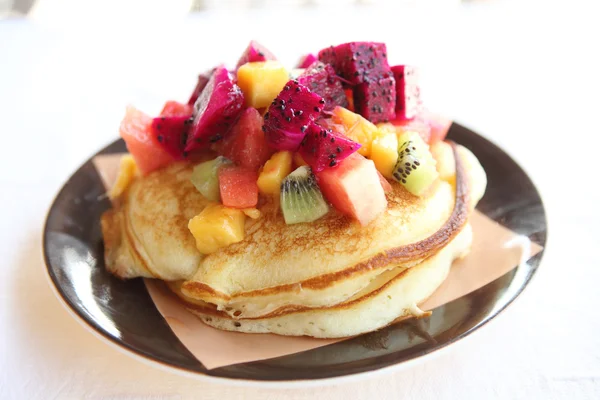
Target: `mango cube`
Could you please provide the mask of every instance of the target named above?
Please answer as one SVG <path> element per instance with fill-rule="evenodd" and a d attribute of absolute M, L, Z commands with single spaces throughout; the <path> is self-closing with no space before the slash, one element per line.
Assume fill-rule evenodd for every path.
<path fill-rule="evenodd" d="M 361 148 L 357 152 L 366 157 L 371 156 L 371 146 L 373 138 L 377 135 L 378 129 L 375 125 L 360 115 L 342 107 L 338 106 L 333 111 L 332 119 L 335 124 L 340 124 L 345 128 L 345 132 L 341 132 L 354 141 L 361 144 Z"/>
<path fill-rule="evenodd" d="M 199 251 L 204 254 L 211 254 L 231 244 L 239 242 L 243 240 L 245 235 L 245 222 L 246 216 L 242 210 L 228 208 L 219 204 L 210 204 L 199 214 L 190 220 L 188 224 L 188 228 L 194 237 L 196 242 L 196 246 Z"/>
<path fill-rule="evenodd" d="M 397 126 L 393 125 L 392 123 L 386 122 L 381 122 L 376 124 L 376 126 L 381 134 L 388 133 L 397 133 Z"/>
<path fill-rule="evenodd" d="M 292 169 L 292 152 L 288 151 L 281 151 L 274 154 L 265 164 L 258 177 L 257 184 L 261 193 L 268 195 L 273 195 L 279 197 L 281 184 L 284 178 L 289 175 Z"/>
<path fill-rule="evenodd" d="M 119 169 L 116 181 L 111 189 L 108 194 L 109 198 L 113 200 L 121 196 L 138 173 L 138 168 L 132 155 L 128 154 L 121 157 Z"/>
<path fill-rule="evenodd" d="M 279 61 L 265 61 L 263 62 L 252 62 L 242 65 L 237 72 L 238 85 L 244 94 L 246 105 L 256 108 L 264 108 L 269 106 L 277 95 L 279 94 L 289 79 L 289 73 Z"/>
<path fill-rule="evenodd" d="M 374 162 L 377 169 L 383 176 L 389 179 L 393 178 L 392 174 L 398 158 L 398 139 L 395 131 L 389 131 L 383 127 L 377 136 L 372 141 L 370 158 Z"/>
<path fill-rule="evenodd" d="M 255 208 L 248 208 L 246 209 L 242 209 L 242 212 L 247 216 L 252 219 L 257 219 L 261 217 L 261 211 Z"/>

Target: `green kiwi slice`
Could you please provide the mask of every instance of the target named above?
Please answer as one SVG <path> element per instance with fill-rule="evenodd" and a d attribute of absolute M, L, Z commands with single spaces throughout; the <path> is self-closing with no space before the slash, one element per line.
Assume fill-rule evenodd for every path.
<path fill-rule="evenodd" d="M 399 156 L 393 172 L 393 178 L 400 183 L 411 193 L 420 197 L 425 192 L 438 177 L 438 173 L 436 167 L 436 162 L 429 150 L 428 146 L 422 139 L 418 133 L 412 132 L 407 132 L 399 137 L 399 147 L 398 152 Z"/>
<path fill-rule="evenodd" d="M 322 194 L 318 186 L 312 170 L 308 166 L 303 166 L 298 168 L 287 176 L 282 182 L 280 192 L 280 204 L 286 224 L 292 224 L 315 221 L 325 215 L 329 211 L 329 207 Z"/>

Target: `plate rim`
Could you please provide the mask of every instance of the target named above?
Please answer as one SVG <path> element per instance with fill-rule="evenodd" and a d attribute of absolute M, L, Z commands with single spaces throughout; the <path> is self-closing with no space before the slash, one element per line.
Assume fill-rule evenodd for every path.
<path fill-rule="evenodd" d="M 87 320 L 66 298 L 50 270 L 51 264 L 48 253 L 48 226 L 50 218 L 58 199 L 68 184 L 80 171 L 89 162 L 123 139 L 117 139 L 105 145 L 86 159 L 62 184 L 54 196 L 47 211 L 43 226 L 42 243 L 45 276 L 54 295 L 63 308 L 86 330 L 102 342 L 122 353 L 145 364 L 170 373 L 206 382 L 246 387 L 290 388 L 325 386 L 341 382 L 363 380 L 376 375 L 381 376 L 428 361 L 436 356 L 450 352 L 467 338 L 500 315 L 521 296 L 524 291 L 531 283 L 537 271 L 545 253 L 548 231 L 548 218 L 545 205 L 537 186 L 531 177 L 521 165 L 507 152 L 503 148 L 484 136 L 472 130 L 461 123 L 452 122 L 470 134 L 480 137 L 500 150 L 512 160 L 530 181 L 538 197 L 543 212 L 546 236 L 541 244 L 542 250 L 537 254 L 529 258 L 526 263 L 539 256 L 538 264 L 526 279 L 515 295 L 511 298 L 499 309 L 490 314 L 488 318 L 481 321 L 461 334 L 453 338 L 442 346 L 425 352 L 412 358 L 364 371 L 348 373 L 344 375 L 325 377 L 276 380 L 251 379 L 240 377 L 233 377 L 217 376 L 179 366 L 166 362 L 133 347 L 122 341 L 110 336 L 91 321 Z"/>
<path fill-rule="evenodd" d="M 80 326 L 103 344 L 130 358 L 156 369 L 179 376 L 203 382 L 239 387 L 281 389 L 305 388 L 322 387 L 344 382 L 352 382 L 363 381 L 370 378 L 385 376 L 427 362 L 456 350 L 458 344 L 464 344 L 466 338 L 470 337 L 484 325 L 496 319 L 507 307 L 502 308 L 491 318 L 440 348 L 432 350 L 420 356 L 404 361 L 371 370 L 331 377 L 308 379 L 282 380 L 259 380 L 216 376 L 190 370 L 163 362 L 123 345 L 120 341 L 114 340 L 97 329 L 71 307 L 68 302 L 59 291 L 49 274 L 44 273 L 53 294 L 60 305 Z"/>

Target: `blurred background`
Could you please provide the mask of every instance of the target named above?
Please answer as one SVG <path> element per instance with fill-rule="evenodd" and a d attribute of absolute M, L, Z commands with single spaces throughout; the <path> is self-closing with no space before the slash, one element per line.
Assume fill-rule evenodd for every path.
<path fill-rule="evenodd" d="M 307 7 L 320 6 L 328 3 L 343 6 L 358 4 L 364 5 L 387 4 L 395 5 L 400 4 L 408 4 L 427 3 L 440 5 L 447 3 L 458 3 L 462 0 L 175 0 L 171 1 L 167 0 L 146 1 L 142 0 L 124 1 L 109 0 L 100 2 L 96 1 L 58 0 L 0 0 L 0 15 L 5 17 L 9 16 L 28 15 L 38 18 L 54 18 L 58 15 L 64 16 L 82 10 L 96 12 L 100 9 L 106 10 L 115 7 L 122 9 L 123 5 L 151 12 L 156 11 L 161 13 L 172 14 L 193 12 L 216 9 L 258 9 L 268 7 Z"/>

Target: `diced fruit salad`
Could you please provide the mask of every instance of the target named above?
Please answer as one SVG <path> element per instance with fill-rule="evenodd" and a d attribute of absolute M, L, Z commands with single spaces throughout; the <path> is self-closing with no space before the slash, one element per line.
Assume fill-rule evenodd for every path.
<path fill-rule="evenodd" d="M 259 217 L 257 208 L 261 199 L 278 204 L 286 224 L 311 223 L 334 209 L 366 226 L 387 208 L 386 192 L 392 189 L 389 181 L 395 182 L 417 197 L 426 195 L 428 189 L 437 179 L 450 180 L 436 165 L 436 158 L 442 157 L 444 165 L 451 164 L 448 149 L 441 144 L 452 122 L 423 109 L 416 67 L 406 65 L 389 66 L 385 43 L 352 42 L 326 48 L 316 53 L 303 56 L 295 68 L 287 69 L 267 48 L 252 40 L 232 70 L 221 64 L 200 74 L 187 104 L 168 100 L 159 116 L 152 118 L 130 106 L 119 130 L 133 159 L 123 163 L 127 171 L 113 195 L 123 193 L 133 171 L 146 175 L 173 162 L 187 160 L 191 162 L 210 152 L 217 153 L 214 159 L 195 165 L 191 180 L 200 193 L 215 204 L 190 220 L 189 226 L 200 251 L 207 254 L 243 239 L 245 216 Z"/>

